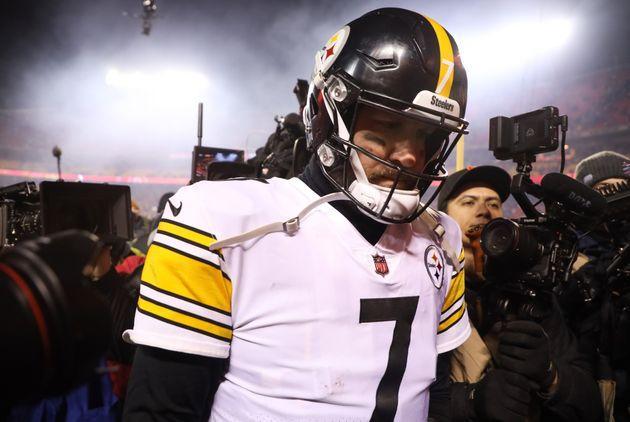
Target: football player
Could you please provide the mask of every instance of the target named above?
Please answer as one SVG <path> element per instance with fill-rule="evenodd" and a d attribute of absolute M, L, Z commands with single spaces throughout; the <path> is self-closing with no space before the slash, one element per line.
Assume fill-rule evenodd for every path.
<path fill-rule="evenodd" d="M 427 207 L 426 191 L 432 182 L 445 180 L 444 162 L 467 127 L 465 119 L 467 80 L 454 39 L 441 25 L 432 19 L 404 9 L 386 8 L 369 12 L 337 31 L 317 53 L 304 116 L 309 147 L 316 153 L 300 178 L 201 182 L 181 189 L 170 199 L 147 256 L 134 327 L 124 336 L 138 346 L 124 414 L 128 420 L 199 420 L 209 413 L 212 421 L 425 421 L 429 415 L 429 391 L 436 377 L 438 355 L 459 346 L 471 333 L 464 301 L 463 253 L 460 229 L 452 219 Z"/>

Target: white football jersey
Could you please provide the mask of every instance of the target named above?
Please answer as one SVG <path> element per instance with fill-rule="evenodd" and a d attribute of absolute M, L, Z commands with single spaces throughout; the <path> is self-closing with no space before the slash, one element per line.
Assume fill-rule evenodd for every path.
<path fill-rule="evenodd" d="M 426 420 L 428 411 L 428 389 L 436 374 L 436 355 L 459 346 L 470 333 L 464 298 L 464 273 L 456 271 L 428 227 L 419 220 L 413 224 L 389 225 L 377 245 L 371 245 L 342 214 L 328 204 L 319 205 L 303 220 L 297 234 L 273 233 L 212 253 L 207 247 L 218 239 L 235 236 L 267 224 L 292 218 L 319 197 L 299 179 L 285 179 L 202 182 L 181 189 L 170 200 L 146 259 L 134 328 L 125 332 L 125 339 L 134 343 L 205 356 L 230 359 L 228 371 L 215 396 L 211 421 L 406 421 Z M 461 233 L 455 221 L 440 213 L 449 243 L 461 251 Z"/>

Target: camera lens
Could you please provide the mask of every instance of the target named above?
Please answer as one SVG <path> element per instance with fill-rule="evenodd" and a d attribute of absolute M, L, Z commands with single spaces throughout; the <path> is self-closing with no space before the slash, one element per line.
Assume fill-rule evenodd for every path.
<path fill-rule="evenodd" d="M 499 218 L 489 222 L 485 227 L 481 235 L 481 245 L 484 252 L 489 258 L 504 266 L 513 266 L 517 268 L 526 268 L 534 264 L 540 258 L 541 254 L 542 248 L 539 244 L 535 231 L 530 228 L 518 225 L 515 221 Z"/>
<path fill-rule="evenodd" d="M 518 225 L 512 221 L 505 219 L 494 219 L 484 229 L 481 236 L 481 244 L 485 254 L 490 257 L 497 258 L 508 254 L 514 250 L 518 245 L 519 229 Z"/>
<path fill-rule="evenodd" d="M 111 319 L 107 303 L 83 277 L 82 272 L 88 260 L 98 248 L 98 239 L 91 234 L 77 231 L 68 231 L 18 244 L 14 247 L 4 249 L 0 255 L 0 318 L 11 323 L 0 324 L 0 337 L 7 341 L 0 354 L 0 369 L 3 375 L 0 387 L 4 393 L 3 400 L 9 402 L 40 397 L 46 395 L 57 395 L 88 379 L 93 373 L 108 344 Z"/>

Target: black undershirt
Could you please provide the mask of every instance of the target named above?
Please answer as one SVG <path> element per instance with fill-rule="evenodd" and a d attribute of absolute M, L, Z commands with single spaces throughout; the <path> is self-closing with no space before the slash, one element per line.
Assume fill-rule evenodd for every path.
<path fill-rule="evenodd" d="M 191 355 L 144 346 L 138 346 L 135 356 L 127 394 L 123 420 L 138 421 L 176 421 L 187 422 L 207 421 L 212 400 L 226 368 L 226 360 Z M 431 420 L 444 421 L 450 420 L 448 379 L 450 368 L 447 354 L 439 355 L 435 381 L 430 388 L 430 408 L 429 415 Z M 386 229 L 386 225 L 377 222 L 359 211 L 351 201 L 334 201 L 330 204 L 343 214 L 370 244 L 375 245 Z M 317 162 L 313 158 L 299 178 L 316 193 L 322 196 L 336 191 L 323 174 Z"/>

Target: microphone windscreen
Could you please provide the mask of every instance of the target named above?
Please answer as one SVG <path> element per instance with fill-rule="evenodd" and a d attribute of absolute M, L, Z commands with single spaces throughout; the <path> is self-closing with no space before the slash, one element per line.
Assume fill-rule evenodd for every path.
<path fill-rule="evenodd" d="M 589 187 L 566 175 L 559 173 L 549 173 L 542 178 L 541 183 L 542 189 L 552 198 L 560 202 L 570 210 L 584 215 L 595 216 L 604 212 L 607 206 L 605 198 L 597 192 Z"/>

